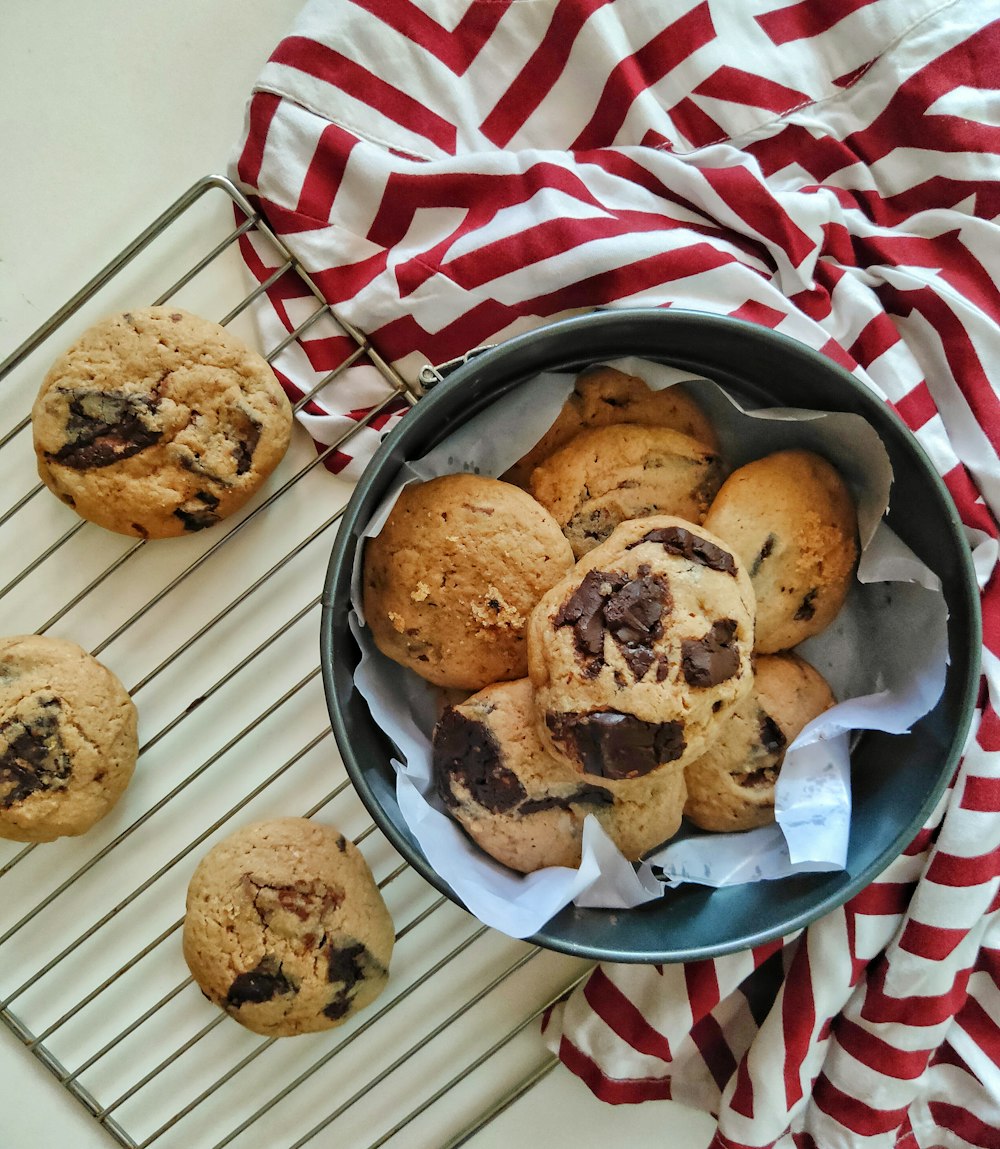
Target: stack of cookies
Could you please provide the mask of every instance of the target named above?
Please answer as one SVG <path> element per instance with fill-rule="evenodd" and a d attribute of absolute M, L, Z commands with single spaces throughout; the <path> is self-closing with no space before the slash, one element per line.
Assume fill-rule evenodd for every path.
<path fill-rule="evenodd" d="M 655 393 L 639 378 L 600 367 L 581 376 L 552 429 L 501 479 L 452 474 L 404 488 L 381 533 L 367 542 L 363 563 L 364 615 L 379 650 L 442 689 L 442 712 L 433 735 L 434 782 L 444 806 L 480 848 L 518 872 L 579 864 L 584 820 L 592 813 L 628 859 L 636 860 L 676 834 L 684 816 L 703 831 L 743 830 L 774 820 L 774 785 L 787 747 L 806 723 L 835 702 L 823 676 L 790 649 L 829 625 L 844 603 L 858 555 L 856 509 L 843 479 L 827 460 L 809 451 L 787 449 L 728 472 L 715 431 L 691 392 L 678 385 Z"/>

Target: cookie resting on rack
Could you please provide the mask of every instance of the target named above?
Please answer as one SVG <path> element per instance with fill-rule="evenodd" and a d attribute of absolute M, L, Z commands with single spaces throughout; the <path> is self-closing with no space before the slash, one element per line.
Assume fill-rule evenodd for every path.
<path fill-rule="evenodd" d="M 632 424 L 667 427 L 681 432 L 714 451 L 718 445 L 717 435 L 710 421 L 689 390 L 682 384 L 653 391 L 643 379 L 607 366 L 596 366 L 580 374 L 555 421 L 536 444 L 501 477 L 526 488 L 533 469 L 583 430 L 616 424 Z"/>
<path fill-rule="evenodd" d="M 221 841 L 202 858 L 189 883 L 183 932 L 183 953 L 192 975 L 206 997 L 251 1031 L 270 1036 L 290 1036 L 337 1027 L 373 1001 L 385 988 L 394 941 L 393 922 L 361 852 L 337 830 L 305 818 L 286 817 L 245 825 Z"/>
<path fill-rule="evenodd" d="M 723 481 L 724 473 L 720 456 L 692 438 L 669 428 L 637 425 L 615 425 L 582 432 L 533 470 L 528 488 L 534 497 L 553 514 L 572 546 L 577 559 L 604 541 L 622 521 L 656 514 L 670 514 L 700 524 Z"/>
<path fill-rule="evenodd" d="M 450 814 L 486 853 L 511 868 L 526 873 L 548 866 L 576 867 L 580 863 L 584 820 L 593 814 L 627 859 L 636 860 L 675 834 L 680 825 L 685 792 L 683 771 L 660 771 L 635 780 L 585 779 L 576 769 L 551 755 L 543 744 L 536 725 L 532 689 L 529 679 L 492 685 L 445 711 L 434 729 L 433 762 L 436 789 Z"/>
<path fill-rule="evenodd" d="M 207 528 L 241 508 L 278 465 L 290 442 L 292 416 L 290 404 L 268 363 L 221 326 L 174 307 L 154 307 L 118 313 L 94 325 L 52 365 L 32 407 L 33 438 L 40 478 L 61 500 L 84 518 L 116 532 L 146 539 L 177 536 Z"/>
<path fill-rule="evenodd" d="M 129 785 L 138 754 L 136 708 L 117 676 L 80 647 L 67 640 L 35 635 L 0 638 L 0 838 L 26 842 L 44 842 L 84 833 L 111 810 Z"/>
<path fill-rule="evenodd" d="M 791 653 L 755 656 L 753 690 L 730 717 L 719 737 L 707 753 L 685 767 L 688 795 L 683 814 L 701 829 L 712 831 L 743 831 L 775 821 L 775 788 L 786 750 L 808 722 L 836 703 L 831 690 L 823 676 L 803 658 Z"/>
<path fill-rule="evenodd" d="M 573 551 L 551 515 L 526 492 L 501 480 L 461 472 L 404 487 L 379 535 L 366 540 L 363 559 L 364 615 L 376 645 L 385 655 L 438 686 L 475 690 L 497 681 L 523 677 L 527 671 L 525 631 L 528 618 L 539 598 L 573 566 Z"/>
<path fill-rule="evenodd" d="M 846 599 L 858 555 L 856 508 L 851 493 L 841 475 L 824 457 L 804 449 L 778 451 L 738 468 L 725 481 L 704 519 L 704 526 L 726 540 L 747 566 L 757 599 L 756 652 L 769 653 L 786 650 L 825 629 L 834 619 Z"/>
<path fill-rule="evenodd" d="M 690 522 L 671 516 L 655 516 L 625 521 L 543 597 L 529 623 L 529 666 L 542 737 L 550 751 L 585 773 L 610 778 L 634 778 L 662 768 L 680 768 L 706 751 L 730 712 L 750 690 L 755 604 L 750 580 L 738 558 L 717 537 Z"/>

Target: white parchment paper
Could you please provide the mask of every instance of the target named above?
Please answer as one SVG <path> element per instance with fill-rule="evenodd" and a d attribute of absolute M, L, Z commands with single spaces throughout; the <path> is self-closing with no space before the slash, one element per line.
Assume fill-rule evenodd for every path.
<path fill-rule="evenodd" d="M 354 679 L 376 722 L 396 745 L 397 798 L 402 816 L 432 866 L 480 920 L 514 937 L 529 937 L 565 905 L 627 909 L 662 895 L 665 886 L 690 881 L 716 886 L 781 877 L 793 872 L 843 869 L 846 858 L 850 820 L 850 733 L 868 728 L 900 733 L 934 706 L 943 689 L 947 663 L 946 608 L 938 579 L 883 523 L 892 477 L 887 455 L 876 433 L 861 416 L 794 409 L 746 409 L 713 382 L 655 363 L 629 358 L 611 364 L 659 389 L 685 381 L 714 422 L 725 461 L 732 469 L 773 451 L 793 447 L 817 450 L 845 476 L 857 503 L 862 554 L 856 581 L 840 614 L 824 632 L 796 649 L 826 677 L 840 703 L 808 725 L 788 748 L 776 788 L 776 824 L 737 835 L 684 830 L 665 847 L 637 865 L 627 862 L 593 816 L 585 820 L 582 864 L 576 869 L 553 867 L 522 876 L 492 860 L 474 845 L 446 812 L 434 793 L 430 739 L 439 709 L 438 690 L 384 656 L 376 649 L 363 620 L 359 547 L 354 572 L 352 630 L 363 654 Z M 532 446 L 555 419 L 576 379 L 570 374 L 543 374 L 493 403 L 422 458 L 405 464 L 364 534 L 377 535 L 404 484 L 460 471 L 500 476 Z"/>

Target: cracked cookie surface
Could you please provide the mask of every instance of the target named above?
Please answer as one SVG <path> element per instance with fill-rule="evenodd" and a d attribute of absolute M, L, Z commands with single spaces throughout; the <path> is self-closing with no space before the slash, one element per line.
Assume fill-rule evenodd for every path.
<path fill-rule="evenodd" d="M 136 709 L 123 685 L 112 672 L 73 642 L 44 636 L 28 635 L 0 639 L 0 837 L 23 842 L 44 842 L 85 833 L 117 803 L 132 777 L 138 753 Z"/>
<path fill-rule="evenodd" d="M 253 495 L 283 457 L 291 436 L 291 405 L 266 361 L 219 325 L 173 307 L 154 307 L 118 313 L 93 326 L 51 366 L 31 410 L 34 444 L 40 478 L 64 502 L 84 518 L 114 531 L 142 538 L 165 538 L 204 529 L 236 511 Z"/>
<path fill-rule="evenodd" d="M 672 516 L 655 516 L 625 521 L 543 597 L 529 623 L 529 666 L 543 740 L 552 752 L 585 773 L 611 778 L 635 778 L 672 765 L 678 769 L 705 751 L 727 715 L 750 689 L 754 615 L 754 593 L 742 564 L 721 540 L 694 524 Z"/>
<path fill-rule="evenodd" d="M 393 922 L 363 856 L 348 839 L 331 827 L 303 818 L 280 818 L 245 825 L 212 848 L 199 863 L 189 883 L 183 934 L 183 952 L 191 973 L 206 997 L 252 1031 L 271 1036 L 291 1036 L 338 1026 L 374 1000 L 385 988 L 394 941 Z"/>
<path fill-rule="evenodd" d="M 493 682 L 521 677 L 527 673 L 525 630 L 530 613 L 540 598 L 573 564 L 572 549 L 551 515 L 526 492 L 500 480 L 461 472 L 404 487 L 379 535 L 366 540 L 363 561 L 364 614 L 376 645 L 385 654 L 436 685 L 475 691 Z"/>

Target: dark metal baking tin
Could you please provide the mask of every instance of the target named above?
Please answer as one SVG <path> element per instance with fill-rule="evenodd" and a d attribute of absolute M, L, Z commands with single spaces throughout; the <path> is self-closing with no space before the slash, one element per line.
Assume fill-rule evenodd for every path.
<path fill-rule="evenodd" d="M 766 404 L 858 413 L 874 427 L 887 449 L 895 475 L 887 522 L 941 579 L 949 611 L 950 663 L 942 699 L 907 735 L 866 732 L 852 754 L 854 807 L 846 872 L 803 875 L 715 890 L 686 884 L 641 908 L 628 911 L 564 908 L 530 940 L 545 947 L 599 960 L 657 963 L 695 960 L 753 947 L 798 930 L 859 892 L 905 849 L 933 809 L 958 764 L 978 692 L 981 633 L 980 603 L 970 554 L 953 501 L 920 446 L 893 411 L 829 358 L 768 329 L 721 316 L 677 310 L 606 310 L 559 321 L 503 343 L 464 364 L 423 398 L 384 441 L 350 499 L 331 556 L 323 601 L 321 647 L 323 677 L 333 729 L 348 772 L 365 805 L 394 846 L 428 881 L 461 905 L 451 888 L 432 870 L 399 814 L 390 759 L 394 748 L 373 721 L 352 680 L 359 654 L 348 627 L 351 574 L 359 534 L 380 502 L 402 461 L 422 456 L 461 423 L 506 392 L 543 371 L 574 371 L 593 363 L 633 355 L 688 370 Z"/>

